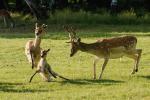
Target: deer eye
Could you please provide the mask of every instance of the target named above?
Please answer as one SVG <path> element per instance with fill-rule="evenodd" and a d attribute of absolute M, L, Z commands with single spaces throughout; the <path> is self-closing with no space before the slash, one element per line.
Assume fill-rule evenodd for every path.
<path fill-rule="evenodd" d="M 41 28 L 40 30 L 38 30 L 39 33 L 43 33 L 42 32 Z"/>

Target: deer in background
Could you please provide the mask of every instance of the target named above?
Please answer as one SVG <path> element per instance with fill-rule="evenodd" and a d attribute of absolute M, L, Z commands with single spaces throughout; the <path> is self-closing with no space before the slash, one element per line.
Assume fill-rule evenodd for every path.
<path fill-rule="evenodd" d="M 12 18 L 9 12 L 5 9 L 0 9 L 0 17 L 1 15 L 4 19 L 4 23 L 7 28 L 9 25 L 8 24 L 9 22 L 7 21 L 11 21 L 10 22 L 10 27 L 14 28 L 15 26 L 14 20 Z"/>
<path fill-rule="evenodd" d="M 125 56 L 134 60 L 135 60 L 135 64 L 133 68 L 132 74 L 135 74 L 133 73 L 138 72 L 138 67 L 142 51 L 142 49 L 136 49 L 137 39 L 136 37 L 132 36 L 125 36 L 110 38 L 99 40 L 93 43 L 89 43 L 89 44 L 81 42 L 81 40 L 80 38 L 76 36 L 75 30 L 71 27 L 67 26 L 64 26 L 65 30 L 69 33 L 70 41 L 66 43 L 70 43 L 71 45 L 71 52 L 70 57 L 71 57 L 75 54 L 80 50 L 80 51 L 85 52 L 92 54 L 96 56 L 96 59 L 94 61 L 94 65 L 93 63 L 94 69 L 94 79 L 96 79 L 96 64 L 100 58 L 103 58 L 104 60 L 104 62 L 102 66 L 102 70 L 99 76 L 99 79 L 101 79 L 105 68 L 110 58 L 111 59 L 116 59 Z"/>
<path fill-rule="evenodd" d="M 41 42 L 41 36 L 42 38 L 44 31 L 43 33 L 44 29 L 48 26 L 44 24 L 40 26 L 39 26 L 37 22 L 35 25 L 35 39 L 34 40 L 30 40 L 26 43 L 25 48 L 25 53 L 30 64 L 31 62 L 32 66 L 32 70 L 35 66 L 36 68 L 39 60 L 40 60 L 40 56 L 41 48 L 40 46 Z"/>
<path fill-rule="evenodd" d="M 48 64 L 46 59 L 47 55 L 50 50 L 50 49 L 47 50 L 42 50 L 41 53 L 41 57 L 37 67 L 36 71 L 31 77 L 29 82 L 31 82 L 34 76 L 38 73 L 40 73 L 41 76 L 45 81 L 50 82 L 52 80 L 51 77 L 54 76 L 52 77 L 57 78 L 57 76 L 63 79 L 68 80 L 70 80 L 60 75 L 52 70 L 50 65 Z"/>

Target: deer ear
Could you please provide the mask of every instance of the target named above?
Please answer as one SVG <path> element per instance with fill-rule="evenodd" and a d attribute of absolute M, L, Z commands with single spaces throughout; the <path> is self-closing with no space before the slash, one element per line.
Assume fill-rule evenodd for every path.
<path fill-rule="evenodd" d="M 51 50 L 49 49 L 46 51 L 49 52 Z"/>
<path fill-rule="evenodd" d="M 77 42 L 81 42 L 81 39 L 79 38 L 78 37 Z"/>

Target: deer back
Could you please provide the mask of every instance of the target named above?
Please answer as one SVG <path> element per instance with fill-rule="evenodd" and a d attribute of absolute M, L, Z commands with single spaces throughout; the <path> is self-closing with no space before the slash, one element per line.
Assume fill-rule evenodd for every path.
<path fill-rule="evenodd" d="M 136 37 L 132 36 L 125 36 L 121 37 L 111 38 L 101 40 L 97 40 L 97 43 L 99 43 L 100 41 L 101 45 L 102 46 L 104 47 L 102 48 L 113 48 L 121 46 L 123 46 L 127 49 L 134 48 L 136 47 L 137 39 Z"/>

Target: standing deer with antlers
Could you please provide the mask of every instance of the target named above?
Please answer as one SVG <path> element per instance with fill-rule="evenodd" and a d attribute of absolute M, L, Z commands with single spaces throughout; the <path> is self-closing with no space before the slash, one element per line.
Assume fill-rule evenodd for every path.
<path fill-rule="evenodd" d="M 41 48 L 40 46 L 41 42 L 41 38 L 43 35 L 43 33 L 44 29 L 48 26 L 44 24 L 40 26 L 39 26 L 37 22 L 35 25 L 35 39 L 34 40 L 30 40 L 26 43 L 25 48 L 25 53 L 30 64 L 31 62 L 32 66 L 32 70 L 35 66 L 36 68 L 39 60 L 40 60 L 40 56 Z"/>
<path fill-rule="evenodd" d="M 69 32 L 70 41 L 66 43 L 71 43 L 71 52 L 70 57 L 71 57 L 75 54 L 76 54 L 78 50 L 92 54 L 96 56 L 96 59 L 94 61 L 94 79 L 96 79 L 96 63 L 98 62 L 99 58 L 103 58 L 104 60 L 104 62 L 102 66 L 102 70 L 100 74 L 99 79 L 101 79 L 105 68 L 110 58 L 111 59 L 116 59 L 125 56 L 134 60 L 135 60 L 135 64 L 133 68 L 132 74 L 133 74 L 138 71 L 138 67 L 142 51 L 142 49 L 136 49 L 137 39 L 136 37 L 132 36 L 124 36 L 120 37 L 110 38 L 99 40 L 98 39 L 95 43 L 91 43 L 89 44 L 81 42 L 81 39 L 77 37 L 75 32 L 73 28 L 66 26 L 68 27 L 64 27 L 67 32 Z"/>

